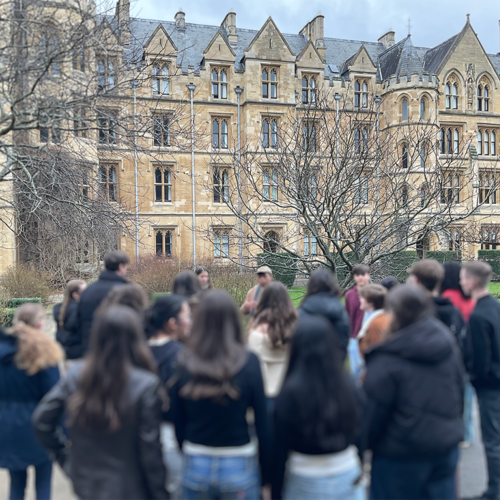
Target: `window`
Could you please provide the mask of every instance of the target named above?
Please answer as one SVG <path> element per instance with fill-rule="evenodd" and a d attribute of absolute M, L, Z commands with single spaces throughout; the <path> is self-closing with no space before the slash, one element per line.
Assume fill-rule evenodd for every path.
<path fill-rule="evenodd" d="M 479 129 L 478 132 L 478 140 L 477 138 L 478 146 L 477 151 L 479 155 L 489 155 L 496 156 L 496 130 L 489 130 Z"/>
<path fill-rule="evenodd" d="M 481 155 L 483 154 L 483 135 L 481 131 L 478 131 L 478 154 Z"/>
<path fill-rule="evenodd" d="M 166 95 L 169 94 L 169 69 L 167 64 L 161 65 L 161 68 L 159 64 L 154 64 L 152 74 L 153 72 L 153 94 L 159 95 L 160 94 Z"/>
<path fill-rule="evenodd" d="M 40 55 L 42 59 L 47 59 L 48 65 L 47 69 L 47 73 L 53 76 L 60 76 L 61 72 L 60 58 L 61 52 L 60 43 L 59 38 L 55 35 L 49 35 L 41 34 L 39 41 Z"/>
<path fill-rule="evenodd" d="M 359 129 L 357 127 L 355 130 L 354 144 L 355 146 L 355 153 L 358 154 L 361 152 L 361 148 L 360 146 L 361 142 L 360 138 L 361 134 Z"/>
<path fill-rule="evenodd" d="M 164 230 L 160 231 L 156 231 L 155 239 L 156 247 L 156 254 L 171 257 L 173 248 L 172 241 L 172 231 L 168 230 Z"/>
<path fill-rule="evenodd" d="M 402 121 L 408 121 L 408 101 L 407 99 L 403 99 L 402 102 Z"/>
<path fill-rule="evenodd" d="M 446 139 L 447 143 L 447 152 L 448 154 L 452 154 L 453 149 L 452 138 L 452 129 L 447 129 Z"/>
<path fill-rule="evenodd" d="M 110 59 L 107 60 L 103 58 L 98 59 L 97 66 L 97 76 L 98 90 L 101 91 L 112 90 L 115 86 L 115 71 L 114 62 Z"/>
<path fill-rule="evenodd" d="M 451 251 L 460 251 L 460 232 L 459 230 L 454 228 L 455 229 L 450 229 L 448 250 Z"/>
<path fill-rule="evenodd" d="M 54 108 L 48 108 L 40 112 L 39 125 L 40 142 L 45 143 L 53 142 L 57 144 L 61 142 L 61 123 L 62 117 L 60 111 Z"/>
<path fill-rule="evenodd" d="M 263 122 L 262 133 L 262 141 L 264 149 L 269 147 L 269 123 L 267 119 L 266 118 Z"/>
<path fill-rule="evenodd" d="M 496 135 L 495 131 L 492 131 L 491 134 L 491 140 L 490 147 L 491 145 L 490 154 L 493 156 L 497 155 L 496 154 Z"/>
<path fill-rule="evenodd" d="M 263 120 L 262 135 L 262 143 L 264 148 L 270 147 L 275 148 L 277 147 L 278 135 L 278 130 L 277 121 L 273 119 L 271 120 L 265 119 Z"/>
<path fill-rule="evenodd" d="M 458 86 L 455 82 L 452 86 L 452 109 L 458 109 Z"/>
<path fill-rule="evenodd" d="M 224 169 L 220 170 L 216 168 L 213 173 L 213 189 L 214 197 L 213 199 L 214 203 L 220 203 L 229 201 L 229 175 L 228 170 Z"/>
<path fill-rule="evenodd" d="M 317 93 L 316 84 L 316 80 L 314 77 L 310 77 L 304 76 L 302 79 L 302 104 L 309 104 L 313 105 L 316 104 L 316 91 Z"/>
<path fill-rule="evenodd" d="M 408 167 L 408 148 L 407 144 L 403 144 L 402 147 L 402 168 L 407 169 Z"/>
<path fill-rule="evenodd" d="M 487 225 L 483 225 L 481 228 L 481 250 L 487 250 L 491 249 L 493 250 L 497 249 L 497 236 L 500 230 L 500 225 L 494 224 Z"/>
<path fill-rule="evenodd" d="M 317 255 L 317 240 L 316 236 L 307 232 L 305 233 L 304 234 L 304 256 L 313 255 Z"/>
<path fill-rule="evenodd" d="M 355 196 L 354 196 L 356 204 L 368 204 L 368 174 L 360 174 L 355 180 Z"/>
<path fill-rule="evenodd" d="M 153 142 L 154 146 L 161 147 L 166 147 L 170 146 L 170 119 L 169 115 L 155 115 L 153 118 Z"/>
<path fill-rule="evenodd" d="M 442 176 L 442 180 L 440 202 L 444 204 L 456 204 L 460 203 L 460 179 L 458 174 L 447 174 Z"/>
<path fill-rule="evenodd" d="M 275 231 L 272 230 L 267 232 L 264 236 L 264 252 L 269 253 L 277 253 L 279 249 L 279 240 L 280 242 L 279 234 Z"/>
<path fill-rule="evenodd" d="M 302 79 L 302 103 L 304 104 L 308 104 L 309 102 L 309 94 L 308 81 L 307 77 L 304 76 Z"/>
<path fill-rule="evenodd" d="M 362 84 L 362 107 L 368 107 L 368 85 L 366 81 L 365 80 Z"/>
<path fill-rule="evenodd" d="M 84 201 L 88 201 L 89 199 L 89 189 L 90 191 L 89 176 L 84 166 L 82 169 L 82 174 L 80 184 L 81 196 Z"/>
<path fill-rule="evenodd" d="M 481 83 L 477 88 L 477 110 L 480 111 L 489 111 L 489 88 L 487 84 Z"/>
<path fill-rule="evenodd" d="M 455 154 L 459 154 L 459 133 L 458 129 L 455 129 L 453 133 L 453 153 Z"/>
<path fill-rule="evenodd" d="M 98 120 L 99 138 L 99 144 L 116 144 L 117 140 L 116 130 L 117 124 L 116 119 L 111 115 L 104 112 L 99 112 Z"/>
<path fill-rule="evenodd" d="M 77 107 L 73 112 L 73 123 L 74 135 L 78 137 L 85 137 L 88 129 L 88 124 L 86 120 L 86 110 L 82 107 Z"/>
<path fill-rule="evenodd" d="M 423 259 L 428 251 L 430 251 L 430 241 L 429 237 L 421 235 L 420 235 L 417 241 L 416 245 L 416 249 L 418 258 Z"/>
<path fill-rule="evenodd" d="M 426 165 L 427 153 L 427 148 L 425 143 L 422 143 L 420 147 L 420 167 L 423 169 L 425 169 Z"/>
<path fill-rule="evenodd" d="M 229 258 L 229 231 L 216 231 L 214 234 L 214 258 Z"/>
<path fill-rule="evenodd" d="M 155 202 L 172 202 L 172 176 L 170 168 L 156 167 L 154 173 Z"/>
<path fill-rule="evenodd" d="M 363 148 L 363 153 L 367 153 L 368 152 L 369 142 L 369 135 L 367 127 L 362 130 Z"/>
<path fill-rule="evenodd" d="M 427 197 L 427 189 L 425 185 L 424 184 L 421 188 L 420 193 L 420 198 L 421 204 L 420 202 L 421 208 L 425 208 L 426 207 Z"/>
<path fill-rule="evenodd" d="M 309 181 L 309 190 L 310 198 L 313 200 L 317 200 L 318 196 L 318 177 L 316 172 L 312 172 Z"/>
<path fill-rule="evenodd" d="M 84 47 L 76 47 L 73 53 L 73 59 L 72 63 L 73 69 L 82 71 L 83 73 L 85 70 L 85 51 Z"/>
<path fill-rule="evenodd" d="M 354 103 L 355 107 L 360 107 L 361 99 L 361 86 L 358 80 L 356 80 L 355 83 L 355 99 Z"/>
<path fill-rule="evenodd" d="M 278 86 L 277 69 L 272 69 L 270 70 L 266 68 L 262 72 L 262 97 L 265 98 L 277 99 L 277 84 Z"/>
<path fill-rule="evenodd" d="M 363 81 L 355 80 L 355 107 L 368 107 L 368 85 L 367 81 Z"/>
<path fill-rule="evenodd" d="M 303 123 L 303 147 L 306 152 L 312 152 L 312 153 L 316 152 L 316 126 L 311 123 Z"/>
<path fill-rule="evenodd" d="M 496 176 L 491 172 L 480 172 L 479 195 L 479 203 L 490 204 L 497 204 L 497 190 L 498 182 Z"/>
<path fill-rule="evenodd" d="M 107 201 L 112 202 L 117 202 L 117 170 L 115 165 L 100 165 L 98 173 L 99 191 L 101 198 Z"/>
<path fill-rule="evenodd" d="M 401 205 L 405 208 L 408 204 L 409 199 L 408 190 L 408 186 L 404 185 L 401 189 L 400 200 Z"/>
<path fill-rule="evenodd" d="M 489 133 L 486 129 L 486 131 L 484 131 L 484 153 L 485 155 L 489 155 Z"/>
<path fill-rule="evenodd" d="M 445 154 L 445 130 L 442 128 L 440 131 L 440 152 L 441 154 Z"/>
<path fill-rule="evenodd" d="M 224 69 L 213 69 L 211 75 L 212 94 L 212 98 L 217 99 L 227 99 L 227 71 Z"/>
<path fill-rule="evenodd" d="M 219 149 L 217 148 L 228 149 L 228 125 L 226 120 L 221 120 L 215 119 L 212 123 L 212 144 L 214 148 Z"/>
<path fill-rule="evenodd" d="M 420 120 L 425 120 L 426 118 L 426 98 L 424 97 L 422 97 L 420 101 Z"/>
<path fill-rule="evenodd" d="M 272 149 L 277 147 L 278 139 L 278 128 L 277 121 L 272 119 L 271 124 L 271 145 Z"/>
<path fill-rule="evenodd" d="M 276 170 L 270 169 L 264 169 L 263 174 L 263 196 L 265 200 L 270 201 L 278 201 L 278 175 Z"/>

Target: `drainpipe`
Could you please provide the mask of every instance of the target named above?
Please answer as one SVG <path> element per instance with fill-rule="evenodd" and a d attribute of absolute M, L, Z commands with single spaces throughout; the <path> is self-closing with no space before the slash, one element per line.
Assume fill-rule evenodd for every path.
<path fill-rule="evenodd" d="M 239 254 L 239 270 L 241 274 L 243 267 L 242 239 L 242 224 L 241 215 L 242 209 L 241 186 L 241 136 L 240 113 L 240 97 L 244 89 L 238 86 L 234 89 L 237 95 L 237 127 L 238 149 L 238 214 L 239 218 L 238 223 Z"/>
<path fill-rule="evenodd" d="M 196 216 L 195 209 L 196 211 L 195 198 L 195 173 L 194 144 L 194 116 L 193 95 L 196 85 L 191 83 L 186 86 L 190 92 L 191 120 L 191 166 L 192 188 L 192 228 L 193 250 L 193 267 L 196 268 Z"/>
<path fill-rule="evenodd" d="M 133 90 L 134 116 L 134 164 L 135 186 L 135 209 L 136 231 L 136 262 L 140 261 L 139 260 L 139 206 L 138 183 L 138 160 L 137 137 L 137 109 L 136 90 L 139 83 L 137 79 L 132 80 Z"/>
<path fill-rule="evenodd" d="M 376 96 L 374 100 L 376 104 L 376 149 L 377 147 L 376 156 L 376 182 L 377 202 L 376 209 L 377 221 L 378 224 L 379 220 L 379 215 L 380 193 L 380 175 L 379 171 L 380 161 L 379 155 L 380 139 L 380 130 L 379 121 L 380 105 L 382 100 L 380 96 Z M 380 250 L 380 239 L 381 238 L 377 237 L 378 241 L 377 248 L 377 252 L 381 251 Z M 379 235 L 379 227 L 377 227 L 377 235 Z"/>

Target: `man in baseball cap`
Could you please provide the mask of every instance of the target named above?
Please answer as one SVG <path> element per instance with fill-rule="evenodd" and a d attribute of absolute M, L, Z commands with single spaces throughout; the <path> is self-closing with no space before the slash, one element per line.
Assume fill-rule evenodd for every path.
<path fill-rule="evenodd" d="M 260 297 L 262 289 L 266 287 L 273 279 L 273 274 L 271 268 L 267 266 L 262 266 L 257 269 L 257 278 L 258 284 L 251 288 L 248 292 L 245 301 L 241 307 L 242 313 L 246 315 L 249 314 L 251 318 Z"/>

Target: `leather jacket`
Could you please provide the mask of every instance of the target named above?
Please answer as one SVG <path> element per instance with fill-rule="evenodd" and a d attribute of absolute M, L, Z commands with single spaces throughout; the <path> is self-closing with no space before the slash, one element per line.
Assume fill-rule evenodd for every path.
<path fill-rule="evenodd" d="M 165 488 L 166 472 L 163 462 L 160 439 L 161 401 L 158 393 L 161 383 L 157 376 L 144 370 L 136 368 L 132 368 L 124 393 L 127 410 L 121 419 L 121 426 L 116 432 L 91 432 L 69 422 L 67 437 L 60 427 L 60 420 L 66 409 L 70 397 L 76 392 L 79 378 L 84 362 L 79 362 L 72 366 L 65 379 L 61 380 L 40 402 L 33 415 L 32 421 L 36 435 L 40 441 L 60 463 L 71 478 L 76 495 L 82 500 L 111 499 L 135 500 L 140 499 L 168 499 L 168 494 Z"/>

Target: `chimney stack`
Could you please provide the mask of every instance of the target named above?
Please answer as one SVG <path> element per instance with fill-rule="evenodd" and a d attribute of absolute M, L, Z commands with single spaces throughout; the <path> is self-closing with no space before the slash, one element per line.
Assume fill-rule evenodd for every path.
<path fill-rule="evenodd" d="M 127 45 L 130 43 L 130 0 L 118 0 L 116 6 L 115 16 L 117 17 L 118 26 L 119 30 L 119 39 L 122 44 Z"/>
<path fill-rule="evenodd" d="M 175 15 L 174 19 L 175 19 L 176 28 L 179 30 L 185 30 L 186 28 L 185 17 L 185 13 L 184 13 L 181 8 Z"/>
<path fill-rule="evenodd" d="M 390 30 L 387 32 L 378 39 L 378 42 L 383 44 L 384 45 L 386 49 L 394 45 L 395 43 L 395 32 L 392 30 Z"/>
<path fill-rule="evenodd" d="M 326 54 L 326 46 L 324 40 L 324 17 L 320 12 L 314 19 L 305 25 L 303 29 L 298 34 L 303 35 L 314 44 L 318 52 L 324 61 Z"/>
<path fill-rule="evenodd" d="M 233 45 L 237 45 L 238 37 L 237 33 L 236 20 L 236 14 L 232 9 L 226 16 L 223 21 L 222 25 L 226 30 L 230 44 Z"/>

